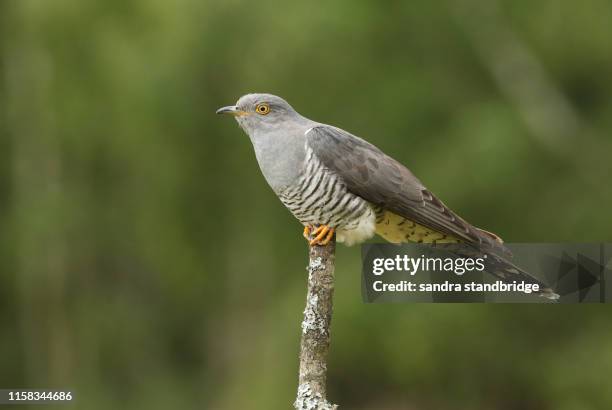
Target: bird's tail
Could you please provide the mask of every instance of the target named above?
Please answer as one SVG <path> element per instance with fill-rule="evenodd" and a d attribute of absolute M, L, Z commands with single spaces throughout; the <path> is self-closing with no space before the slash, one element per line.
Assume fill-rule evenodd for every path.
<path fill-rule="evenodd" d="M 539 291 L 534 293 L 551 300 L 555 300 L 559 299 L 559 295 L 555 292 L 547 285 L 530 273 L 514 264 L 504 257 L 493 253 L 486 253 L 485 271 L 486 271 L 507 282 L 517 281 L 518 282 L 523 281 L 525 282 L 539 285 Z"/>
<path fill-rule="evenodd" d="M 534 293 L 551 300 L 555 300 L 559 299 L 559 295 L 552 289 L 534 275 L 510 262 L 507 257 L 498 254 L 492 251 L 484 250 L 466 246 L 454 247 L 453 253 L 459 256 L 474 258 L 483 258 L 485 267 L 484 271 L 493 275 L 505 282 L 512 283 L 513 281 L 520 282 L 521 281 L 532 284 L 538 284 L 539 290 Z"/>
<path fill-rule="evenodd" d="M 501 237 L 491 232 L 480 228 L 475 228 L 482 234 L 483 234 L 496 242 L 501 245 L 501 244 L 505 243 L 504 242 Z"/>

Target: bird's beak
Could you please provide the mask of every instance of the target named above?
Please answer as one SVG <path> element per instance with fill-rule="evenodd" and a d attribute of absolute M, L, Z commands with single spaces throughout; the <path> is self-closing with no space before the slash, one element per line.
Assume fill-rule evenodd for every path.
<path fill-rule="evenodd" d="M 244 111 L 240 110 L 235 106 L 228 106 L 220 108 L 216 112 L 216 114 L 227 114 L 235 116 L 241 116 L 246 115 L 248 114 Z"/>

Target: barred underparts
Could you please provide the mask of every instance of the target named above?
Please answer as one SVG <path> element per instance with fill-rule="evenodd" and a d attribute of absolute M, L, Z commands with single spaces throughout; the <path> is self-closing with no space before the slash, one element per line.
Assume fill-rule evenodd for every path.
<path fill-rule="evenodd" d="M 376 233 L 392 243 L 410 242 L 429 243 L 452 243 L 459 242 L 456 238 L 427 228 L 408 219 L 387 211 L 383 207 L 374 205 L 349 191 L 346 185 L 334 172 L 325 167 L 322 163 L 314 154 L 312 150 L 306 147 L 306 156 L 304 170 L 295 183 L 279 193 L 281 201 L 303 225 L 315 225 L 324 224 L 336 228 L 339 242 L 344 242 L 349 245 L 360 242 L 371 237 Z"/>

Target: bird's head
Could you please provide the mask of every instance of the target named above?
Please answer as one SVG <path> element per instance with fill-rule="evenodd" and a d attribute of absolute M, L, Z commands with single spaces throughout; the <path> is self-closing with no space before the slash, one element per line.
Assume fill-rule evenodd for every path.
<path fill-rule="evenodd" d="M 243 96 L 237 101 L 236 105 L 223 107 L 216 111 L 217 114 L 226 114 L 234 116 L 239 124 L 250 136 L 256 131 L 272 130 L 287 122 L 301 117 L 285 100 L 277 96 L 269 94 L 248 94 Z"/>

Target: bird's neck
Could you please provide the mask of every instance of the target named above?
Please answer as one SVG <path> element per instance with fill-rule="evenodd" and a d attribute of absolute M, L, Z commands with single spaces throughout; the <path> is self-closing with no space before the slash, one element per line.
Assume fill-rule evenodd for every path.
<path fill-rule="evenodd" d="M 257 131 L 249 136 L 252 142 L 260 168 L 266 180 L 275 192 L 279 193 L 289 186 L 296 182 L 301 173 L 305 158 L 305 137 L 301 127 L 296 129 L 282 127 L 282 129 Z"/>

